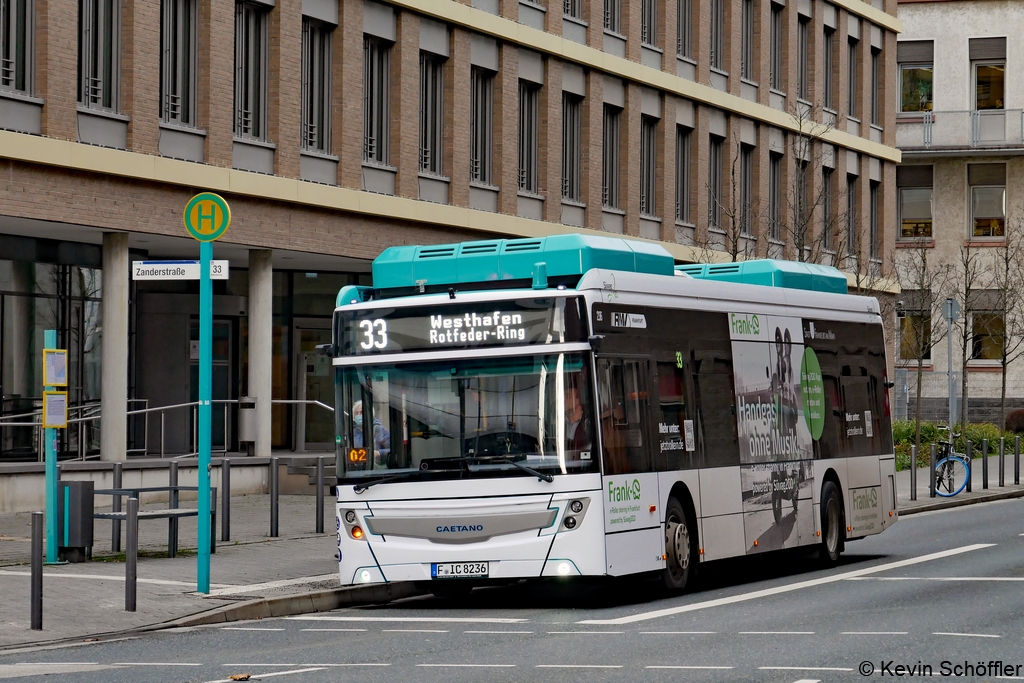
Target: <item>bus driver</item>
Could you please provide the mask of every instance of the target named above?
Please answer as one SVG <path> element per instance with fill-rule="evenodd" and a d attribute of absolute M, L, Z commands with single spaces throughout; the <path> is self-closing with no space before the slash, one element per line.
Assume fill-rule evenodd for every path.
<path fill-rule="evenodd" d="M 386 465 L 391 448 L 389 432 L 379 419 L 374 417 L 372 422 L 374 461 L 376 465 L 381 466 Z M 352 414 L 353 424 L 353 447 L 358 448 L 364 448 L 363 428 L 363 401 L 357 401 L 353 406 Z"/>

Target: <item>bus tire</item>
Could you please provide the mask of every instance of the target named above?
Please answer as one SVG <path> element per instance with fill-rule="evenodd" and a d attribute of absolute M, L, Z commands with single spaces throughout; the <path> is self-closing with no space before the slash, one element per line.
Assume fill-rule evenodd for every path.
<path fill-rule="evenodd" d="M 819 547 L 819 559 L 824 565 L 829 566 L 835 565 L 838 561 L 844 545 L 844 533 L 842 503 L 839 491 L 834 482 L 826 481 L 822 488 L 820 511 L 821 511 L 821 543 Z"/>
<path fill-rule="evenodd" d="M 674 497 L 669 499 L 666 511 L 665 531 L 666 567 L 662 573 L 664 587 L 671 591 L 682 591 L 692 584 L 695 572 L 695 561 L 693 549 L 696 539 L 691 521 L 687 516 L 681 503 Z"/>

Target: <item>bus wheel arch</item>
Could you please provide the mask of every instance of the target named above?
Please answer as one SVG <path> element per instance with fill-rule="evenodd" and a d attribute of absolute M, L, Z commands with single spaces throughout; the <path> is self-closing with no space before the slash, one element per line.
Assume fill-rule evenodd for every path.
<path fill-rule="evenodd" d="M 689 491 L 685 484 L 677 482 L 673 487 L 667 501 L 665 515 L 666 568 L 662 571 L 663 583 L 666 588 L 673 591 L 683 591 L 693 586 L 699 558 L 699 534 L 694 503 Z"/>
<path fill-rule="evenodd" d="M 845 505 L 839 478 L 834 470 L 830 469 L 823 475 L 822 487 L 819 500 L 820 508 L 821 542 L 819 549 L 819 557 L 825 564 L 832 565 L 837 562 L 841 553 L 845 550 L 846 530 Z"/>

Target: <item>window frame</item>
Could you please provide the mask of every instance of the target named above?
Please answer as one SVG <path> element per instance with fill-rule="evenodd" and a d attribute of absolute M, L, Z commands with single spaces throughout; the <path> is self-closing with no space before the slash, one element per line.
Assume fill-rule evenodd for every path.
<path fill-rule="evenodd" d="M 493 145 L 494 123 L 494 103 L 493 96 L 495 72 L 474 65 L 471 70 L 470 135 L 470 182 L 493 186 Z"/>
<path fill-rule="evenodd" d="M 923 351 L 917 336 L 919 329 L 922 333 L 921 337 L 927 340 L 931 338 L 932 316 L 931 311 L 917 310 L 907 310 L 905 316 L 900 320 L 899 331 L 899 364 L 909 364 L 918 360 L 918 351 L 922 351 L 921 358 L 925 365 L 930 365 L 932 345 L 926 343 Z M 915 318 L 922 322 L 915 323 Z M 913 353 L 906 353 L 909 349 Z"/>
<path fill-rule="evenodd" d="M 846 252 L 847 256 L 856 256 L 857 222 L 857 200 L 859 176 L 847 173 L 846 235 Z"/>
<path fill-rule="evenodd" d="M 859 40 L 850 37 L 847 42 L 848 48 L 848 60 L 847 117 L 859 121 L 860 119 L 857 113 L 857 107 L 858 103 L 857 92 L 858 81 L 857 79 L 859 68 L 858 62 L 859 58 Z"/>
<path fill-rule="evenodd" d="M 805 101 L 810 99 L 810 38 L 810 19 L 800 14 L 798 24 L 798 57 L 797 80 L 797 97 Z"/>
<path fill-rule="evenodd" d="M 753 177 L 753 169 L 755 164 L 754 155 L 755 147 L 741 143 L 740 150 L 740 167 L 739 171 L 740 189 L 739 195 L 740 209 L 739 234 L 744 237 L 749 237 L 753 236 L 752 216 L 753 192 L 754 188 Z"/>
<path fill-rule="evenodd" d="M 983 184 L 981 185 L 970 185 L 970 231 L 969 239 L 982 240 L 1004 240 L 1006 233 L 1006 221 L 1007 217 L 1006 204 L 1006 185 Z M 1002 194 L 1002 216 L 979 216 L 975 214 L 975 192 L 978 190 L 991 190 L 996 189 L 1001 190 Z M 985 220 L 992 220 L 1001 221 L 999 228 L 1001 234 L 978 234 L 978 219 Z"/>
<path fill-rule="evenodd" d="M 836 111 L 835 104 L 836 71 L 835 52 L 836 30 L 826 26 L 823 30 L 823 107 L 833 113 Z"/>
<path fill-rule="evenodd" d="M 930 186 L 928 187 L 897 187 L 897 209 L 898 211 L 900 231 L 898 239 L 903 240 L 930 239 L 933 237 L 934 206 L 933 199 L 933 194 L 934 188 Z M 903 215 L 905 202 L 904 193 L 909 192 L 923 192 L 928 191 L 929 216 L 927 220 L 927 234 L 918 234 L 918 230 L 915 226 L 914 234 L 910 235 L 906 235 L 905 223 L 907 219 Z M 921 224 L 925 222 L 923 219 L 911 219 L 917 224 Z"/>
<path fill-rule="evenodd" d="M 612 105 L 605 103 L 603 113 L 602 142 L 602 207 L 620 210 L 620 177 L 621 109 Z"/>
<path fill-rule="evenodd" d="M 880 216 L 879 195 L 880 182 L 869 181 L 869 259 L 876 260 L 880 258 L 880 249 L 881 245 L 880 236 L 880 226 L 879 220 Z"/>
<path fill-rule="evenodd" d="M 78 104 L 85 108 L 118 113 L 120 104 L 120 71 L 121 23 L 122 9 L 120 0 L 79 0 L 78 57 Z"/>
<path fill-rule="evenodd" d="M 641 0 L 641 44 L 645 46 L 657 48 L 658 38 L 658 0 Z"/>
<path fill-rule="evenodd" d="M 899 113 L 917 113 L 932 112 L 934 105 L 934 97 L 933 90 L 929 93 L 928 108 L 910 109 L 905 109 L 905 97 L 907 93 L 906 86 L 906 71 L 911 70 L 927 70 L 932 76 L 932 84 L 934 84 L 934 62 L 908 62 L 899 64 L 899 84 L 900 88 Z"/>
<path fill-rule="evenodd" d="M 708 230 L 722 231 L 721 220 L 721 207 L 723 188 L 724 138 L 710 134 L 709 138 L 708 191 Z"/>
<path fill-rule="evenodd" d="M 1005 333 L 1005 315 L 1003 311 L 986 309 L 970 310 L 971 326 L 971 339 L 970 362 L 979 364 L 1002 363 L 1003 338 Z M 998 320 L 995 325 L 984 325 L 979 333 L 979 319 Z M 994 357 L 984 355 L 987 339 L 993 345 L 989 351 L 995 353 Z"/>
<path fill-rule="evenodd" d="M 677 57 L 681 57 L 692 60 L 692 0 L 677 0 L 677 42 L 676 49 Z"/>
<path fill-rule="evenodd" d="M 769 153 L 769 203 L 768 210 L 769 232 L 769 239 L 778 242 L 782 242 L 782 164 L 783 154 Z"/>
<path fill-rule="evenodd" d="M 657 218 L 657 127 L 659 122 L 658 118 L 641 114 L 640 125 L 640 216 Z"/>
<path fill-rule="evenodd" d="M 871 53 L 871 90 L 870 113 L 870 125 L 877 127 L 881 127 L 881 99 L 882 95 L 881 88 L 881 50 L 872 48 Z"/>
<path fill-rule="evenodd" d="M 418 168 L 420 173 L 444 177 L 444 75 L 446 58 L 427 51 L 420 51 L 419 154 Z"/>
<path fill-rule="evenodd" d="M 720 71 L 724 71 L 724 45 L 725 41 L 724 32 L 725 15 L 724 0 L 710 0 L 709 15 L 710 22 L 709 37 L 709 62 L 710 68 Z"/>
<path fill-rule="evenodd" d="M 769 88 L 778 92 L 785 92 L 783 53 L 784 21 L 783 17 L 784 7 L 771 2 L 770 12 L 769 77 Z"/>
<path fill-rule="evenodd" d="M 754 0 L 742 0 L 741 11 L 741 78 L 753 82 L 754 78 L 754 53 L 755 19 Z"/>
<path fill-rule="evenodd" d="M 391 53 L 393 43 L 364 33 L 363 96 L 363 163 L 390 166 L 390 127 Z"/>
<path fill-rule="evenodd" d="M 324 154 L 331 154 L 331 93 L 332 39 L 333 27 L 308 17 L 302 17 L 302 98 L 300 124 L 301 142 L 301 150 Z"/>
<path fill-rule="evenodd" d="M 563 16 L 569 17 L 578 21 L 583 21 L 583 0 L 563 0 Z"/>
<path fill-rule="evenodd" d="M 268 22 L 269 13 L 264 6 L 242 1 L 236 2 L 235 23 L 235 59 L 234 120 L 233 127 L 234 137 L 264 141 L 267 137 L 268 49 Z M 249 113 L 248 123 L 244 116 Z"/>
<path fill-rule="evenodd" d="M 823 250 L 828 251 L 833 251 L 834 224 L 831 222 L 834 218 L 834 191 L 835 173 L 834 169 L 822 165 L 822 208 L 821 212 L 822 222 L 821 226 L 822 234 L 821 240 Z"/>
<path fill-rule="evenodd" d="M 995 59 L 993 60 L 975 60 L 971 62 L 972 90 L 974 94 L 972 107 L 972 111 L 982 112 L 983 111 L 1006 111 L 1006 89 L 1008 84 L 1008 80 L 1006 75 L 1007 59 Z M 995 66 L 1002 67 L 1003 82 L 1003 93 L 1002 106 L 994 107 L 979 108 L 978 103 L 978 71 L 979 67 L 992 67 Z"/>
<path fill-rule="evenodd" d="M 676 183 L 675 212 L 676 222 L 692 225 L 690 193 L 691 189 L 691 160 L 692 128 L 676 124 Z"/>
<path fill-rule="evenodd" d="M 541 86 L 533 82 L 519 79 L 518 166 L 518 191 L 536 195 L 539 194 L 539 106 Z"/>
<path fill-rule="evenodd" d="M 580 179 L 581 173 L 582 97 L 574 93 L 563 91 L 562 142 L 562 170 L 561 195 L 562 199 L 574 202 L 581 202 L 581 186 Z"/>
<path fill-rule="evenodd" d="M 6 4 L 0 7 L 0 91 L 31 95 L 34 90 L 34 63 L 35 5 L 34 0 L 7 0 Z"/>
<path fill-rule="evenodd" d="M 604 5 L 603 24 L 604 30 L 621 36 L 621 25 L 622 11 L 621 0 L 604 0 Z"/>

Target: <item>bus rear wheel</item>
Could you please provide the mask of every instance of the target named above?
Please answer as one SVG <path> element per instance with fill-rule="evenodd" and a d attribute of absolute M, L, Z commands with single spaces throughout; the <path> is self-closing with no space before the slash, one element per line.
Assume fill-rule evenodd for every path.
<path fill-rule="evenodd" d="M 693 559 L 693 543 L 695 538 L 689 521 L 680 502 L 675 498 L 670 498 L 666 510 L 665 533 L 666 567 L 663 571 L 663 584 L 670 591 L 682 591 L 692 584 L 695 569 Z"/>
<path fill-rule="evenodd" d="M 838 488 L 833 481 L 826 481 L 822 488 L 820 509 L 821 513 L 821 543 L 819 549 L 819 560 L 827 566 L 835 565 L 838 561 L 843 548 L 843 538 L 844 534 L 843 523 L 842 503 Z"/>

